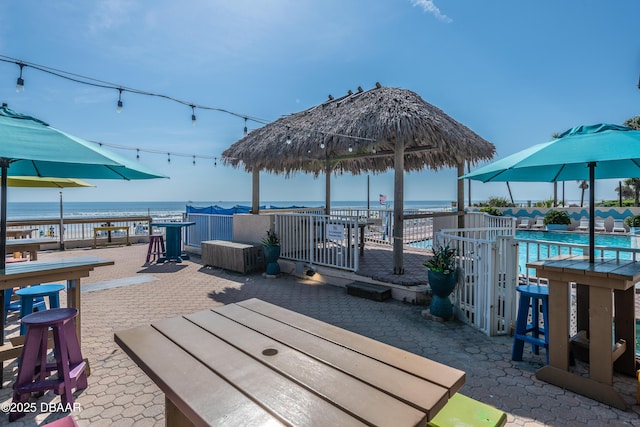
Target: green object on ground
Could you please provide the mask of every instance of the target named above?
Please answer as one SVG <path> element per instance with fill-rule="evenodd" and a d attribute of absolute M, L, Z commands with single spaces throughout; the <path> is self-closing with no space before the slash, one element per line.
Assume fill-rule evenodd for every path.
<path fill-rule="evenodd" d="M 451 397 L 445 406 L 428 424 L 429 427 L 480 426 L 503 426 L 506 422 L 506 414 L 498 409 L 458 393 Z"/>

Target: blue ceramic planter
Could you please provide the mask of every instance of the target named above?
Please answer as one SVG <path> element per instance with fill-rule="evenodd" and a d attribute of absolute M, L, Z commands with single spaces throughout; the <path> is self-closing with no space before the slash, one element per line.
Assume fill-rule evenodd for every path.
<path fill-rule="evenodd" d="M 266 274 L 271 275 L 276 275 L 280 274 L 280 268 L 277 262 L 280 256 L 280 252 L 281 250 L 280 246 L 263 246 L 263 250 L 266 262 L 267 263 L 266 268 Z"/>
<path fill-rule="evenodd" d="M 449 296 L 453 291 L 457 283 L 457 270 L 449 273 L 435 272 L 428 269 L 428 278 L 429 284 L 433 293 L 433 297 L 430 306 L 430 315 L 440 317 L 446 319 L 450 319 L 453 315 L 453 311 L 451 302 Z"/>

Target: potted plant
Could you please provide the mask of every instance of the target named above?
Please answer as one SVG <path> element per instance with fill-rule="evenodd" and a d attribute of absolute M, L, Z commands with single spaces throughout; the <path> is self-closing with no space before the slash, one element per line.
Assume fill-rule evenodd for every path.
<path fill-rule="evenodd" d="M 555 210 L 550 210 L 545 216 L 543 222 L 546 226 L 548 230 L 562 230 L 566 231 L 568 226 L 571 222 L 569 215 L 565 211 Z"/>
<path fill-rule="evenodd" d="M 640 234 L 640 215 L 636 215 L 629 217 L 625 218 L 624 223 L 628 226 L 630 230 L 630 234 L 636 235 Z"/>
<path fill-rule="evenodd" d="M 430 315 L 445 319 L 450 319 L 453 315 L 452 305 L 449 296 L 453 291 L 457 282 L 458 271 L 456 261 L 457 250 L 446 245 L 441 245 L 433 248 L 434 256 L 422 263 L 428 270 L 428 281 L 433 294 L 432 300 L 430 306 Z"/>
<path fill-rule="evenodd" d="M 489 207 L 484 207 L 479 209 L 479 212 L 487 213 L 488 215 L 497 216 L 501 216 L 503 215 L 502 211 L 497 208 L 492 206 L 487 206 Z"/>
<path fill-rule="evenodd" d="M 277 262 L 278 258 L 279 259 L 281 247 L 280 246 L 280 241 L 279 237 L 275 231 L 270 229 L 271 230 L 267 230 L 266 235 L 262 240 L 263 250 L 266 262 L 266 274 L 271 275 L 278 275 L 280 272 L 280 268 Z"/>

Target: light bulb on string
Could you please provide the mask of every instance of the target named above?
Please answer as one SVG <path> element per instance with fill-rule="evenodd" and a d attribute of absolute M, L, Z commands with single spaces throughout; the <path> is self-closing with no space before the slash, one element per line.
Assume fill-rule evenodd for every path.
<path fill-rule="evenodd" d="M 171 162 L 170 153 L 167 153 L 167 160 L 169 164 Z"/>
<path fill-rule="evenodd" d="M 243 135 L 246 136 L 247 136 L 248 132 L 247 126 L 247 122 L 248 118 L 246 117 L 244 117 L 244 124 Z"/>
<path fill-rule="evenodd" d="M 140 155 L 139 154 L 140 150 L 138 149 L 136 149 L 136 159 L 138 160 L 140 159 Z"/>
<path fill-rule="evenodd" d="M 320 144 L 320 148 L 323 149 L 325 148 L 325 144 L 323 140 Z"/>
<path fill-rule="evenodd" d="M 289 133 L 289 129 L 290 129 L 288 125 L 287 127 L 286 144 L 289 145 L 293 142 L 292 141 Z"/>
<path fill-rule="evenodd" d="M 353 150 L 351 143 L 348 148 L 348 150 L 350 153 L 354 151 Z"/>
<path fill-rule="evenodd" d="M 123 103 L 121 99 L 121 97 L 123 90 L 122 88 L 118 88 L 119 94 L 119 98 L 117 104 L 117 110 L 116 108 L 117 113 L 121 113 L 121 112 L 123 108 Z"/>
<path fill-rule="evenodd" d="M 192 115 L 191 117 L 193 127 L 194 125 L 195 127 L 197 123 L 196 119 L 195 110 L 195 105 L 191 105 L 192 111 Z"/>
<path fill-rule="evenodd" d="M 195 167 L 196 163 L 196 157 L 194 154 L 193 158 L 193 162 L 192 162 Z"/>
<path fill-rule="evenodd" d="M 24 90 L 24 81 L 22 77 L 23 67 L 26 65 L 22 63 L 18 63 L 18 64 L 20 68 L 20 74 L 17 80 L 16 88 L 16 92 L 19 93 L 23 92 Z"/>

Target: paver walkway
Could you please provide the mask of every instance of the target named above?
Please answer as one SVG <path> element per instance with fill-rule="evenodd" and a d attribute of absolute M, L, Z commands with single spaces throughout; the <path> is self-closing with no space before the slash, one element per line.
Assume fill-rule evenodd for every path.
<path fill-rule="evenodd" d="M 260 274 L 244 275 L 203 267 L 196 258 L 181 264 L 144 265 L 146 246 L 135 246 L 42 253 L 42 259 L 91 254 L 114 260 L 116 265 L 96 269 L 82 284 L 96 283 L 82 294 L 82 354 L 90 359 L 91 371 L 88 388 L 75 395 L 80 410 L 73 413 L 80 426 L 164 426 L 164 397 L 157 387 L 113 341 L 114 332 L 161 319 L 255 297 L 342 327 L 463 370 L 468 374 L 462 393 L 508 412 L 508 426 L 572 426 L 585 425 L 640 426 L 640 406 L 635 405 L 636 382 L 633 378 L 616 375 L 615 386 L 626 398 L 630 406 L 630 411 L 621 411 L 537 380 L 534 374 L 544 361 L 544 353 L 537 357 L 526 348 L 523 362 L 510 361 L 512 339 L 508 337 L 488 337 L 458 322 L 438 323 L 421 318 L 421 312 L 425 307 L 406 304 L 397 301 L 375 302 L 347 295 L 344 289 L 286 276 L 275 279 L 265 279 Z M 48 393 L 36 400 L 39 410 L 11 424 L 17 426 L 41 425 L 66 415 L 55 410 L 60 397 Z M 14 361 L 4 367 L 4 387 L 0 392 L 0 407 L 4 409 L 11 399 L 11 386 L 18 369 Z M 7 329 L 15 334 L 17 324 L 13 317 Z M 40 411 L 42 402 L 53 404 L 52 410 Z M 0 414 L 0 425 L 7 425 L 7 416 Z"/>

